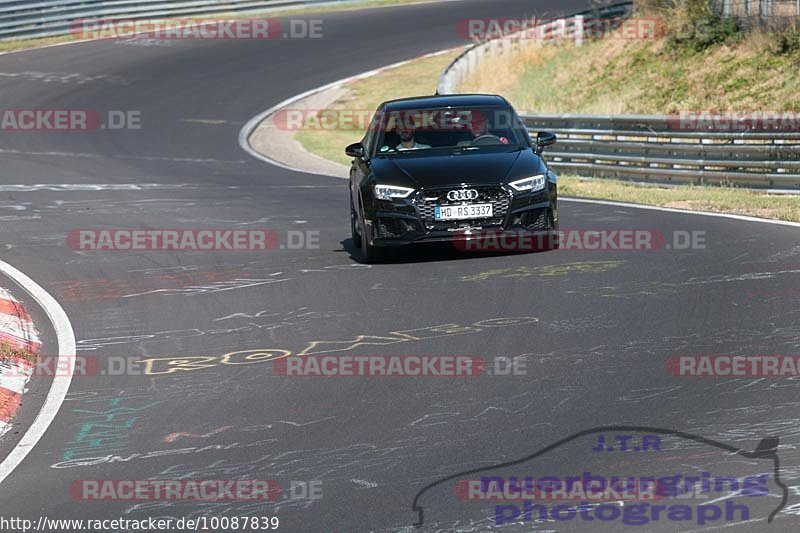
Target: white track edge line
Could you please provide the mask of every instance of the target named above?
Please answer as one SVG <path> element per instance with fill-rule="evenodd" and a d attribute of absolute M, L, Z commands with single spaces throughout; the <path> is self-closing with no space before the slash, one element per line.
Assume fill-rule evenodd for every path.
<path fill-rule="evenodd" d="M 55 375 L 42 407 L 31 425 L 12 451 L 0 462 L 0 484 L 4 481 L 19 465 L 38 442 L 47 430 L 59 411 L 69 389 L 74 371 L 76 346 L 75 337 L 69 318 L 55 298 L 28 276 L 4 261 L 0 261 L 0 273 L 7 276 L 21 287 L 44 311 L 54 328 L 57 339 L 59 356 L 56 368 L 68 370 L 65 375 Z"/>

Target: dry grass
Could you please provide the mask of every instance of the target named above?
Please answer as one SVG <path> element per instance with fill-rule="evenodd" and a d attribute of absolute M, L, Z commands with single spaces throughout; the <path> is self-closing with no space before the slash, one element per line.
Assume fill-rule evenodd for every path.
<path fill-rule="evenodd" d="M 766 194 L 762 191 L 730 187 L 700 186 L 691 185 L 662 187 L 607 179 L 585 179 L 574 176 L 559 176 L 559 195 L 593 198 L 702 211 L 732 213 L 772 219 L 800 222 L 800 196 Z"/>
<path fill-rule="evenodd" d="M 34 364 L 37 360 L 37 355 L 31 351 L 10 346 L 7 341 L 0 343 L 0 361 L 5 362 L 12 362 L 18 360 L 23 360 Z"/>
<path fill-rule="evenodd" d="M 591 41 L 579 48 L 569 44 L 545 45 L 525 41 L 520 50 L 483 64 L 464 86 L 463 91 L 503 92 L 520 110 L 549 113 L 671 113 L 683 110 L 783 111 L 800 109 L 800 52 L 790 49 L 778 54 L 777 34 L 758 31 L 747 35 L 737 42 L 715 45 L 699 52 L 673 47 L 666 39 L 642 40 L 607 39 Z"/>
<path fill-rule="evenodd" d="M 21 50 L 46 46 L 56 44 L 67 43 L 73 41 L 74 37 L 71 35 L 63 35 L 54 37 L 16 40 L 0 40 L 0 53 L 6 53 Z"/>
<path fill-rule="evenodd" d="M 518 43 L 504 60 L 487 62 L 461 87 L 461 92 L 483 92 L 497 94 L 502 94 L 506 93 L 520 82 L 522 71 L 515 66 L 522 64 L 537 69 L 542 69 L 547 61 L 551 61 L 557 54 L 558 47 L 540 47 L 528 46 L 523 43 Z"/>

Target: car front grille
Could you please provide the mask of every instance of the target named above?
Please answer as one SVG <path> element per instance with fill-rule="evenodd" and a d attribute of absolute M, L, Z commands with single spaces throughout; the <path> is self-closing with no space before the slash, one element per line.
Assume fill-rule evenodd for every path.
<path fill-rule="evenodd" d="M 422 190 L 415 201 L 419 216 L 428 230 L 445 230 L 479 226 L 483 227 L 503 225 L 511 200 L 509 193 L 499 186 L 470 186 L 464 188 L 478 190 L 478 198 L 469 202 L 474 204 L 485 203 L 491 203 L 493 207 L 493 216 L 489 218 L 449 221 L 435 221 L 434 216 L 435 206 L 458 205 L 465 203 L 458 201 L 451 201 L 447 199 L 447 193 L 458 188 L 452 187 Z"/>

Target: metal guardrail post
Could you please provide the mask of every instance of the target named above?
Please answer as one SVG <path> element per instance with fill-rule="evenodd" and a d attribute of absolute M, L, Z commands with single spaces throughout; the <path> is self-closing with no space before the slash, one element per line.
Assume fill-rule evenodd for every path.
<path fill-rule="evenodd" d="M 579 47 L 583 44 L 585 32 L 584 21 L 584 15 L 577 15 L 573 17 L 574 25 L 575 45 Z"/>

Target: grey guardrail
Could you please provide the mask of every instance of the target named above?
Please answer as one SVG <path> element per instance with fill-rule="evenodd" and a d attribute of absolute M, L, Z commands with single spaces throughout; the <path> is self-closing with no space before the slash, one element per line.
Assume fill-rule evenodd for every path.
<path fill-rule="evenodd" d="M 549 164 L 558 170 L 593 176 L 657 181 L 661 182 L 735 184 L 752 187 L 800 189 L 800 130 L 783 131 L 747 129 L 749 117 L 743 116 L 731 118 L 726 116 L 704 122 L 727 126 L 723 132 L 719 126 L 701 129 L 694 120 L 682 121 L 680 115 L 639 115 L 617 116 L 589 115 L 522 115 L 523 121 L 533 136 L 539 131 L 552 131 L 559 136 L 557 144 L 545 152 Z"/>
<path fill-rule="evenodd" d="M 47 0 L 33 1 L 12 0 L 0 2 L 0 39 L 14 39 L 56 36 L 69 33 L 71 24 L 82 19 L 138 19 L 209 15 L 224 13 L 255 11 L 326 4 L 359 3 L 368 0 L 271 0 L 176 0 L 172 1 L 160 0 Z"/>

